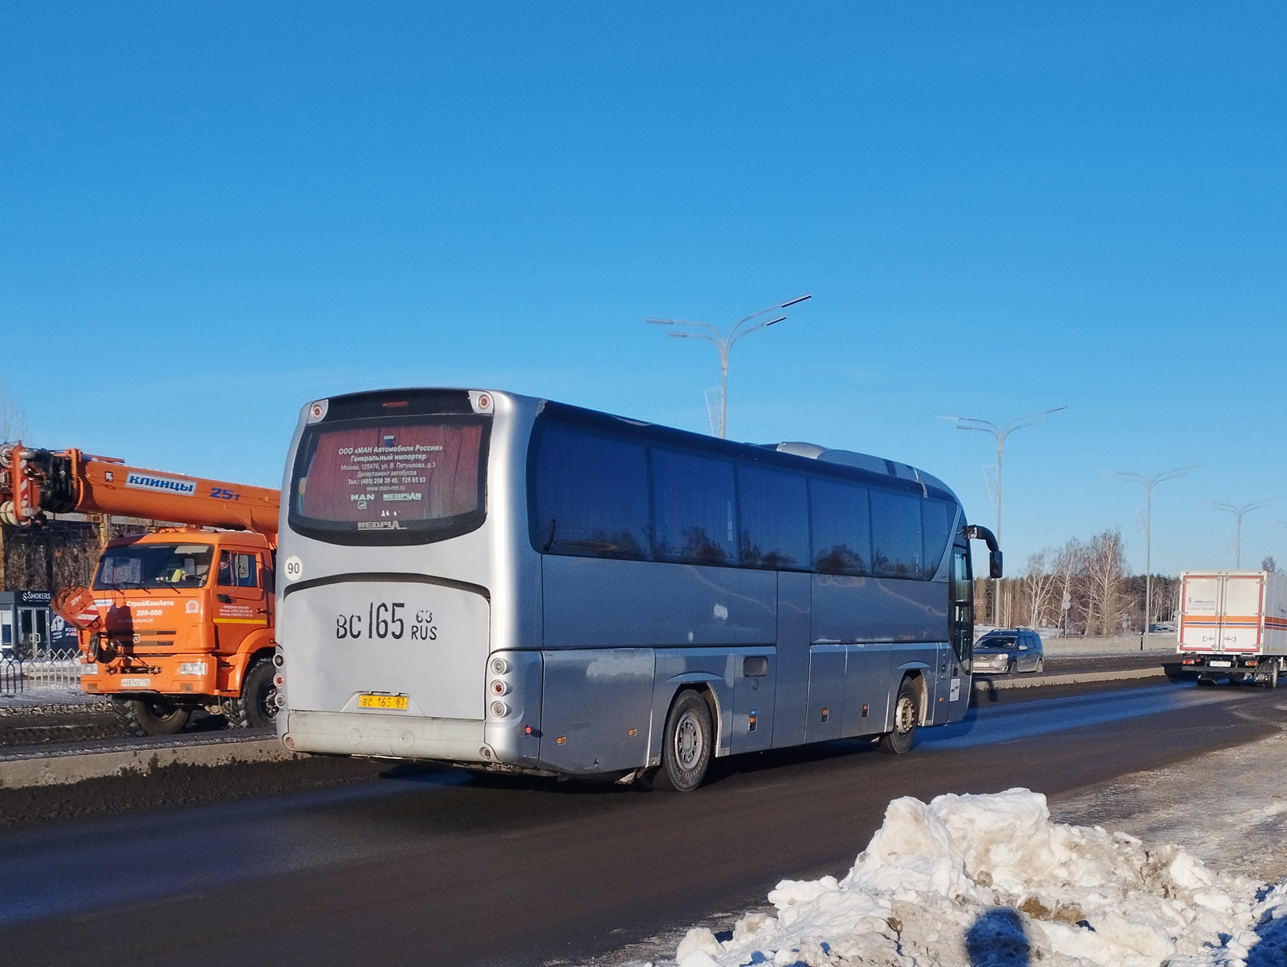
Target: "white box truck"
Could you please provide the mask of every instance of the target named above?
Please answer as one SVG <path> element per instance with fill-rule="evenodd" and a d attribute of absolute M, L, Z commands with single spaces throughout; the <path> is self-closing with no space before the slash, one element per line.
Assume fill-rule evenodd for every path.
<path fill-rule="evenodd" d="M 1247 680 L 1275 688 L 1287 657 L 1287 575 L 1263 571 L 1187 571 L 1181 573 L 1179 620 L 1177 631 L 1178 649 L 1184 669 L 1198 673 L 1198 684 L 1212 685 L 1217 679 L 1227 677 L 1232 683 Z"/>

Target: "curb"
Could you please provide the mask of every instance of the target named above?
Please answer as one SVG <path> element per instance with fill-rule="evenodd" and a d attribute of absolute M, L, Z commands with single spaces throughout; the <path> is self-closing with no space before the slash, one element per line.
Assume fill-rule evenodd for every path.
<path fill-rule="evenodd" d="M 1017 678 L 977 679 L 972 683 L 975 691 L 990 691 L 994 689 L 1009 689 L 1100 682 L 1107 681 L 1167 677 L 1167 673 L 1160 667 L 1103 672 L 1074 673 L 1061 675 L 1045 675 L 1025 679 Z"/>
<path fill-rule="evenodd" d="M 169 745 L 150 745 L 139 748 L 116 748 L 100 751 L 56 751 L 26 752 L 0 758 L 0 789 L 73 784 L 87 779 L 127 775 L 146 776 L 166 767 L 177 765 L 217 767 L 235 764 L 287 760 L 301 757 L 286 750 L 276 738 L 254 738 L 235 741 L 186 742 Z"/>

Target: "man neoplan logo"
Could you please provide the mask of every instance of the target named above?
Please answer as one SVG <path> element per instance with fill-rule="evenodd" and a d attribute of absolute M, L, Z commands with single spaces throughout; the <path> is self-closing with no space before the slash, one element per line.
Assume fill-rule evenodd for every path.
<path fill-rule="evenodd" d="M 195 494 L 196 486 L 195 481 L 129 472 L 124 485 L 128 487 L 171 493 L 179 495 L 191 496 Z"/>

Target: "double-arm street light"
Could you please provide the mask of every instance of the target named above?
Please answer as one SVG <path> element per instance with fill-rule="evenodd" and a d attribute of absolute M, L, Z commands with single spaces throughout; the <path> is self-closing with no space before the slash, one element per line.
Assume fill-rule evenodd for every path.
<path fill-rule="evenodd" d="M 1145 526 L 1146 548 L 1146 596 L 1143 635 L 1148 635 L 1151 619 L 1151 503 L 1153 489 L 1159 483 L 1186 475 L 1189 471 L 1201 467 L 1199 462 L 1159 473 L 1151 477 L 1132 472 L 1114 471 L 1115 475 L 1126 481 L 1138 483 L 1144 486 L 1146 494 L 1146 517 Z M 1143 646 L 1143 636 L 1141 640 L 1141 650 Z"/>
<path fill-rule="evenodd" d="M 767 307 L 740 320 L 724 333 L 712 325 L 701 322 L 654 318 L 645 318 L 645 322 L 651 324 L 682 327 L 688 327 L 688 331 L 669 330 L 668 335 L 677 338 L 705 340 L 715 345 L 720 355 L 721 372 L 718 434 L 720 438 L 726 437 L 726 390 L 729 352 L 736 341 L 753 332 L 776 324 L 786 319 L 787 315 L 779 315 L 771 319 L 757 322 L 761 317 L 811 299 L 811 294 L 807 294 Z"/>
<path fill-rule="evenodd" d="M 996 536 L 999 542 L 1001 538 L 1001 505 L 1002 483 L 1001 478 L 1003 449 L 1006 438 L 1012 433 L 1020 429 L 1045 423 L 1049 414 L 1065 409 L 1067 404 L 1060 404 L 1028 415 L 1017 417 L 1000 427 L 989 421 L 981 419 L 952 416 L 941 416 L 940 419 L 955 422 L 957 429 L 984 431 L 990 433 L 995 437 L 997 446 L 997 463 L 996 496 L 997 503 Z"/>
<path fill-rule="evenodd" d="M 954 416 L 941 416 L 940 419 L 955 422 L 957 429 L 984 431 L 992 434 L 996 440 L 997 450 L 996 501 L 997 509 L 995 534 L 999 543 L 1001 539 L 1002 501 L 1002 461 L 1004 444 L 1007 437 L 1017 430 L 1047 422 L 1048 415 L 1066 408 L 1067 404 L 1060 404 L 1037 412 L 1014 418 L 1001 427 L 987 420 Z M 993 603 L 993 622 L 1000 623 L 999 580 L 994 588 Z"/>
<path fill-rule="evenodd" d="M 1215 509 L 1233 514 L 1236 521 L 1235 553 L 1236 559 L 1235 570 L 1241 570 L 1241 531 L 1243 518 L 1247 513 L 1265 506 L 1278 498 L 1274 496 L 1240 506 L 1221 503 L 1211 503 Z"/>

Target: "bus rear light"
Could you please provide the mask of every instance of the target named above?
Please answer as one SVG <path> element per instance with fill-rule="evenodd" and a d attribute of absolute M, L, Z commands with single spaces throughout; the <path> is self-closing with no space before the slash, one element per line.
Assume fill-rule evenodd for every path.
<path fill-rule="evenodd" d="M 491 669 L 494 675 L 503 675 L 509 671 L 509 664 L 504 658 L 496 657 L 491 660 Z"/>
<path fill-rule="evenodd" d="M 503 696 L 509 692 L 509 688 L 508 684 L 500 680 L 492 680 L 490 687 L 494 695 L 499 696 Z"/>
<path fill-rule="evenodd" d="M 492 703 L 491 708 L 492 714 L 498 718 L 503 718 L 509 714 L 510 710 L 507 704 L 499 701 Z"/>
<path fill-rule="evenodd" d="M 285 683 L 284 675 L 280 673 L 274 675 L 273 682 L 274 686 L 279 689 L 283 688 Z"/>

